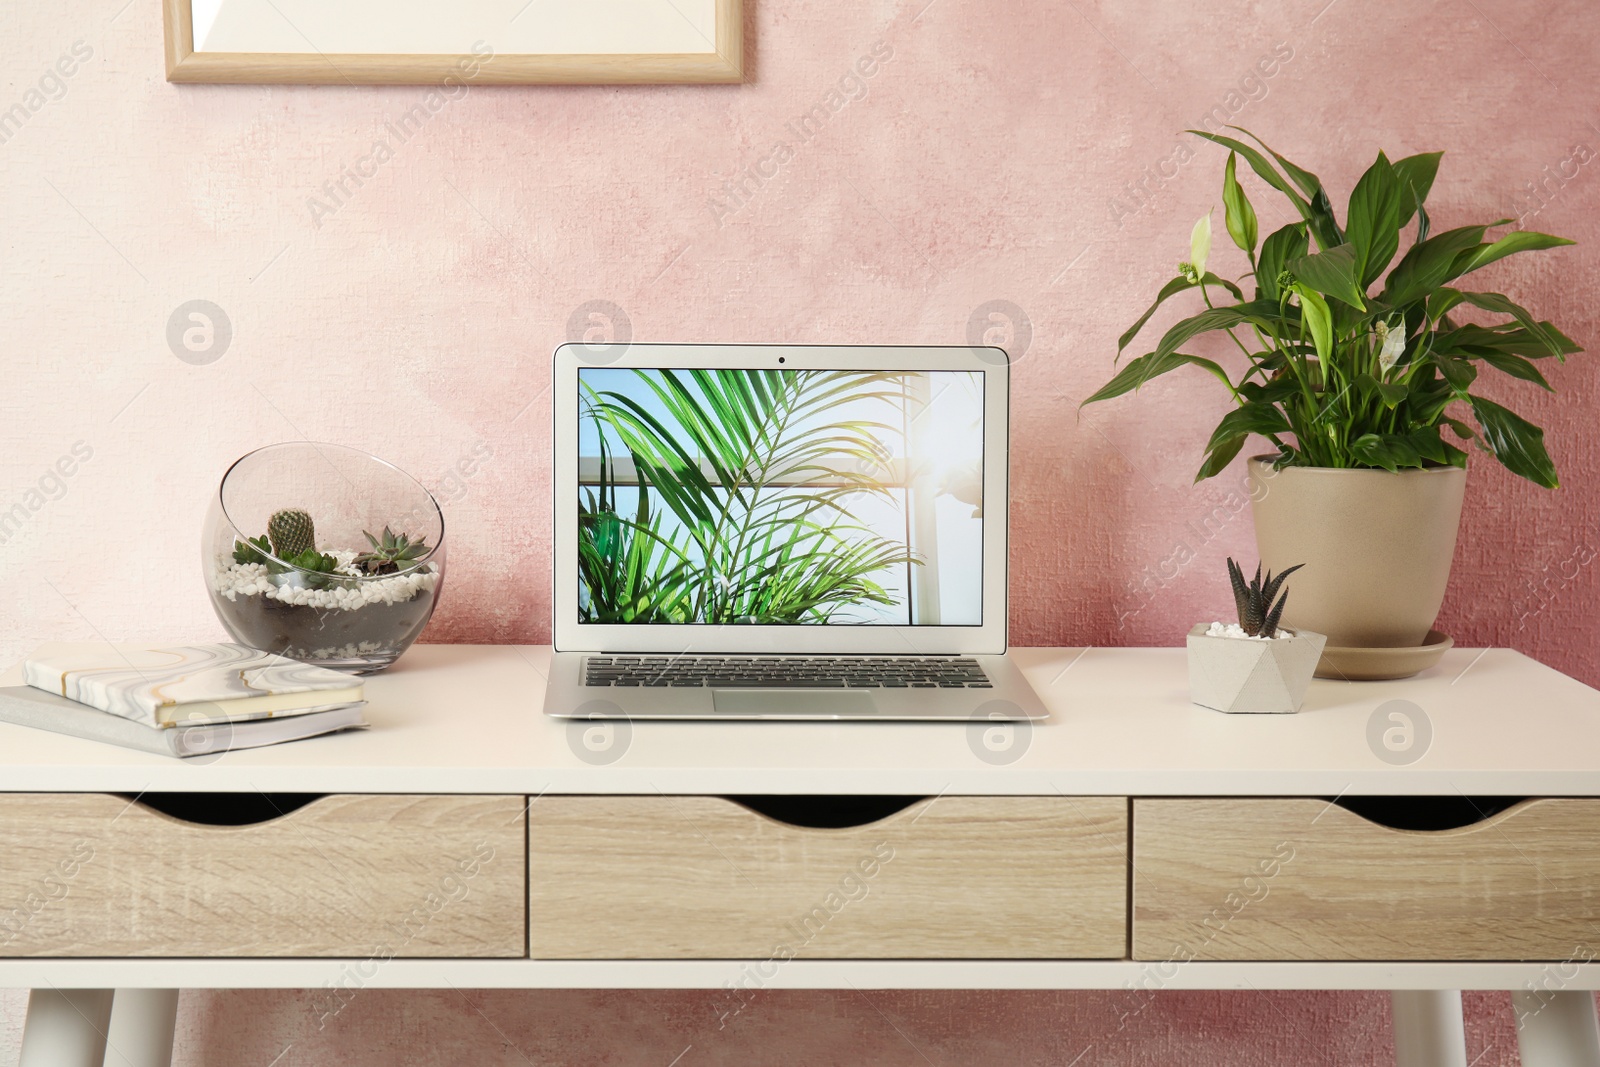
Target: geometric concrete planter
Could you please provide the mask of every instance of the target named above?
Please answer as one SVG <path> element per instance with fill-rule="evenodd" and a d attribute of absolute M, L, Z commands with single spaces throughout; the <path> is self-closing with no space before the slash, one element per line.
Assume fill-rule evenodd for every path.
<path fill-rule="evenodd" d="M 1192 703 L 1222 712 L 1283 713 L 1299 711 L 1327 639 L 1323 634 L 1297 630 L 1289 637 L 1265 640 L 1207 636 L 1208 624 L 1198 623 L 1187 635 L 1188 667 Z"/>

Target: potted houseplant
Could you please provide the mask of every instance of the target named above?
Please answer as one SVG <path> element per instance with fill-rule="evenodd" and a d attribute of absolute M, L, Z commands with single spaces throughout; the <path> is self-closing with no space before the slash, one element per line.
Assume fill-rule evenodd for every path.
<path fill-rule="evenodd" d="M 1329 636 L 1324 670 L 1349 675 L 1353 661 L 1330 665 L 1335 651 L 1385 650 L 1367 677 L 1400 677 L 1427 666 L 1449 641 L 1430 629 L 1444 597 L 1459 522 L 1468 452 L 1475 447 L 1541 487 L 1557 486 L 1541 429 L 1489 397 L 1490 371 L 1550 388 L 1537 362 L 1582 351 L 1565 334 L 1502 294 L 1465 287 L 1461 278 L 1508 255 L 1573 243 L 1552 235 L 1515 230 L 1492 239 L 1487 232 L 1512 220 L 1434 232 L 1425 205 L 1442 153 L 1425 153 L 1391 161 L 1382 152 L 1355 185 L 1342 224 L 1321 181 L 1243 130 L 1260 148 L 1226 135 L 1189 131 L 1229 149 L 1222 189 L 1226 230 L 1247 258 L 1253 294 L 1206 269 L 1212 234 L 1209 214 L 1194 227 L 1190 260 L 1119 341 L 1118 357 L 1166 299 L 1196 289 L 1206 307 L 1169 328 L 1152 350 L 1130 361 L 1084 404 L 1115 398 L 1181 366 L 1199 367 L 1218 379 L 1236 402 L 1211 435 L 1196 481 L 1222 472 L 1253 435 L 1266 438 L 1274 450 L 1248 462 L 1259 551 L 1266 567 L 1284 568 L 1292 557 L 1306 563 L 1286 625 L 1316 630 Z M 1258 218 L 1235 173 L 1241 157 L 1299 216 L 1258 242 Z M 1183 351 L 1196 336 L 1225 334 L 1242 353 L 1244 369 L 1237 377 L 1217 361 Z M 1402 232 L 1410 230 L 1412 244 L 1400 255 Z"/>
<path fill-rule="evenodd" d="M 1300 565 L 1292 566 L 1274 576 L 1269 570 L 1264 579 L 1259 563 L 1254 578 L 1247 583 L 1241 569 L 1230 557 L 1227 562 L 1239 621 L 1231 626 L 1218 622 L 1196 624 L 1187 635 L 1188 663 L 1192 702 L 1222 712 L 1262 712 L 1283 713 L 1299 711 L 1326 641 L 1324 634 L 1283 628 L 1279 625 L 1289 593 L 1283 583 Z"/>

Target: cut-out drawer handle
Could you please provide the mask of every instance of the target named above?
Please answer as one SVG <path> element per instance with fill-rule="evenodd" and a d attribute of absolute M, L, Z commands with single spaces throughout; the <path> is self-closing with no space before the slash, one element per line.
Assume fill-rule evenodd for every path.
<path fill-rule="evenodd" d="M 772 820 L 796 827 L 814 829 L 839 829 L 865 826 L 893 816 L 925 798 L 920 796 L 845 795 L 841 796 L 809 795 L 747 795 L 724 798 Z"/>
<path fill-rule="evenodd" d="M 189 792 L 153 793 L 148 792 L 138 795 L 116 794 L 126 800 L 181 821 L 201 825 L 224 826 L 247 826 L 271 822 L 322 798 L 323 794 L 301 793 L 211 793 Z"/>
<path fill-rule="evenodd" d="M 1471 797 L 1457 795 L 1453 796 L 1343 796 L 1332 802 L 1369 822 L 1391 829 L 1422 832 L 1456 830 L 1479 824 L 1526 801 L 1519 797 Z"/>

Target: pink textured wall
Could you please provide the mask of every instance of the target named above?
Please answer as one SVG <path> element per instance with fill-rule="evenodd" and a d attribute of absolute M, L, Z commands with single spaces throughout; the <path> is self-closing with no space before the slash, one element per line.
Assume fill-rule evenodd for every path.
<path fill-rule="evenodd" d="M 377 1065 L 507 1067 L 582 1065 L 586 1067 L 929 1067 L 1186 1065 L 1192 1067 L 1387 1067 L 1394 1062 L 1387 993 L 1163 993 L 1131 1017 L 1127 994 L 1026 992 L 990 995 L 949 992 L 774 992 L 758 995 L 729 1027 L 719 1028 L 715 1008 L 700 994 L 683 992 L 370 991 L 359 995 L 324 1028 L 319 1029 L 320 1005 L 310 994 L 251 991 L 184 993 L 173 1064 L 278 1067 Z M 1505 994 L 1467 993 L 1467 1056 L 1473 1067 L 1506 1067 L 1517 1063 L 1515 1019 Z"/>
<path fill-rule="evenodd" d="M 1209 378 L 1176 375 L 1075 420 L 1074 403 L 1108 376 L 1115 338 L 1186 253 L 1189 225 L 1219 198 L 1221 155 L 1180 134 L 1218 108 L 1345 191 L 1375 152 L 1448 151 L 1433 200 L 1439 227 L 1510 216 L 1581 241 L 1577 248 L 1494 266 L 1491 281 L 1594 346 L 1600 128 L 1589 81 L 1600 11 L 1580 0 L 1379 5 L 1368 0 L 1163 3 L 748 0 L 753 82 L 742 87 L 471 90 L 444 105 L 361 185 L 326 193 L 423 90 L 169 86 L 162 79 L 158 5 L 149 0 L 10 5 L 0 43 L 0 111 L 18 101 L 29 114 L 0 141 L 0 294 L 6 349 L 0 404 L 0 512 L 21 503 L 26 517 L 0 544 L 0 656 L 13 660 L 42 638 L 217 637 L 197 572 L 195 543 L 209 492 L 230 459 L 266 442 L 304 437 L 345 442 L 393 459 L 439 489 L 449 513 L 453 574 L 430 640 L 539 641 L 549 634 L 548 357 L 576 309 L 595 299 L 623 308 L 636 340 L 962 343 L 975 310 L 997 299 L 1024 309 L 1032 330 L 1015 382 L 1013 631 L 1018 643 L 1166 644 L 1225 604 L 1221 559 L 1253 550 L 1237 470 L 1198 488 L 1189 481 L 1224 398 Z M 470 994 L 371 994 L 338 1033 L 316 1035 L 302 996 L 187 996 L 181 1062 L 268 1062 L 292 1041 L 283 1064 L 666 1062 L 692 1044 L 682 1063 L 923 1062 L 1037 1062 L 1132 1063 L 1388 1063 L 1382 998 L 1352 995 L 1162 995 L 1119 1035 L 1106 996 L 778 995 L 746 1031 L 725 1037 L 699 995 Z M 1599 684 L 1594 555 L 1600 494 L 1595 372 L 1584 358 L 1552 372 L 1559 396 L 1504 382 L 1494 392 L 1546 427 L 1565 485 L 1547 493 L 1476 461 L 1443 627 L 1464 644 L 1513 646 Z M 215 301 L 232 321 L 232 346 L 204 367 L 175 359 L 164 335 L 169 314 L 194 297 Z M 1513 1063 L 1504 994 L 1472 998 L 1479 1063 Z M 806 140 L 785 125 L 837 89 L 828 123 Z M 0 1047 L 12 1055 L 21 1000 L 8 993 Z M 841 80 L 874 51 L 886 58 L 859 84 Z M 1265 225 L 1282 211 L 1257 194 Z"/>

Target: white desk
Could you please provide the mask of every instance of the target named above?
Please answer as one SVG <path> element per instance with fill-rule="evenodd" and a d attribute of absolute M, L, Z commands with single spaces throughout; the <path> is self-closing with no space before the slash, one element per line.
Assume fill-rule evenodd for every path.
<path fill-rule="evenodd" d="M 1053 714 L 1047 722 L 993 735 L 993 724 L 632 723 L 595 748 L 587 727 L 541 716 L 546 648 L 418 646 L 389 671 L 368 680 L 370 730 L 187 763 L 0 724 L 0 794 L 256 793 L 493 795 L 532 798 L 605 795 L 674 796 L 823 795 L 953 797 L 1126 798 L 1137 833 L 1140 797 L 1600 797 L 1600 694 L 1511 650 L 1452 650 L 1438 667 L 1413 680 L 1371 683 L 1314 682 L 1304 712 L 1291 716 L 1225 716 L 1188 704 L 1183 649 L 1022 649 L 1017 657 Z M 1449 1000 L 1426 991 L 1471 988 L 1524 990 L 1528 1054 L 1540 1056 L 1538 1040 L 1588 1051 L 1594 1026 L 1585 991 L 1600 988 L 1600 966 L 1573 954 L 1473 961 L 1145 959 L 792 959 L 762 981 L 767 988 L 961 988 L 1292 989 L 1381 988 L 1419 992 L 1397 998 L 1397 1023 L 1404 1035 L 1433 1034 L 1405 1064 L 1452 1064 Z M 333 958 L 65 958 L 46 954 L 0 960 L 0 985 L 60 989 L 336 986 L 361 965 L 361 985 L 375 987 L 727 987 L 754 959 L 392 958 L 373 968 L 354 954 Z M 1431 741 L 1384 758 L 1368 735 L 1373 712 L 1390 702 L 1431 729 Z M 1139 892 L 1141 856 L 1134 854 L 1130 896 Z M 1547 1060 L 1600 1066 L 1599 1044 L 1592 1059 Z M 43 1005 L 36 1029 L 43 1033 L 51 1007 Z"/>
<path fill-rule="evenodd" d="M 583 762 L 568 745 L 568 726 L 540 715 L 548 649 L 535 646 L 415 646 L 391 670 L 367 679 L 371 731 L 231 754 L 200 766 L 0 723 L 0 782 L 6 791 L 123 791 L 420 792 L 762 794 L 1051 795 L 1421 795 L 1600 796 L 1600 693 L 1511 650 L 1451 649 L 1438 667 L 1407 681 L 1350 683 L 1315 680 L 1299 715 L 1223 715 L 1189 705 L 1183 649 L 1018 649 L 1014 653 L 1053 715 L 1031 731 L 1026 753 L 1011 764 L 988 764 L 974 757 L 963 728 L 943 724 L 637 723 L 625 756 L 604 767 Z M 1430 716 L 1434 736 L 1426 754 L 1411 765 L 1391 765 L 1373 755 L 1365 734 L 1371 711 L 1392 699 L 1410 700 Z M 0 684 L 20 684 L 20 671 L 12 670 Z"/>

